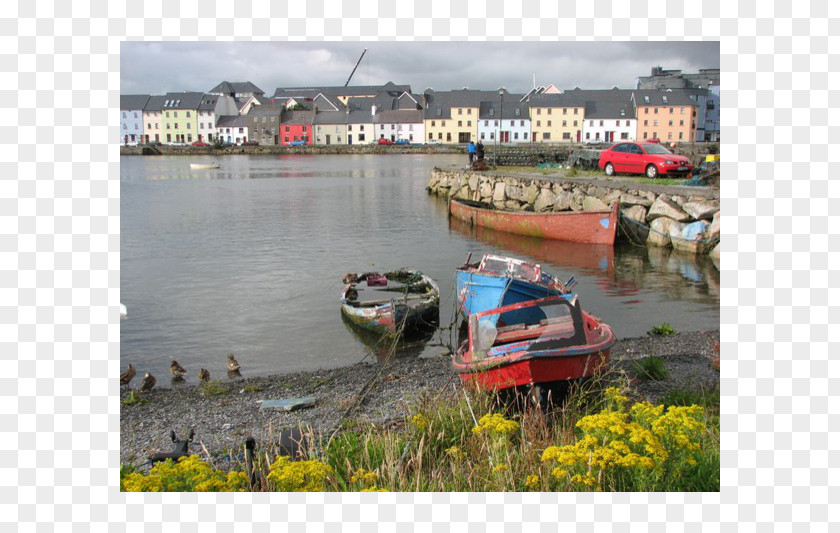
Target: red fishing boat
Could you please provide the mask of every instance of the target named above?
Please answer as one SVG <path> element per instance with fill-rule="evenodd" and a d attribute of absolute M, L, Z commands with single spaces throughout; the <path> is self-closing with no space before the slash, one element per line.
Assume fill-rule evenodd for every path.
<path fill-rule="evenodd" d="M 449 205 L 449 211 L 452 216 L 475 226 L 522 235 L 575 242 L 584 243 L 613 245 L 617 229 L 619 202 L 616 202 L 613 208 L 603 211 L 583 211 L 549 212 L 542 213 L 523 211 L 511 211 L 498 209 L 489 204 L 452 198 Z"/>
<path fill-rule="evenodd" d="M 489 391 L 529 385 L 533 387 L 588 377 L 603 368 L 608 361 L 611 349 L 616 340 L 611 328 L 596 317 L 581 310 L 577 296 L 559 295 L 514 304 L 470 315 L 468 325 L 468 338 L 453 356 L 453 368 L 464 382 Z"/>

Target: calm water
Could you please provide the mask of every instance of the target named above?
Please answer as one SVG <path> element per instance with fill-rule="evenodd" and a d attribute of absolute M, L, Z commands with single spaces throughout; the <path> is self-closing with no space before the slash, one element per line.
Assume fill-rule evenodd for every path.
<path fill-rule="evenodd" d="M 437 279 L 442 293 L 441 324 L 448 324 L 452 318 L 454 269 L 463 263 L 469 251 L 476 258 L 486 251 L 535 260 L 562 278 L 575 274 L 583 306 L 610 324 L 619 337 L 642 335 L 653 325 L 668 320 L 678 331 L 719 327 L 719 273 L 708 259 L 626 245 L 613 248 L 546 241 L 475 229 L 448 220 L 446 203 L 423 190 L 433 166 L 463 163 L 464 156 L 401 155 L 303 156 L 122 157 L 121 161 L 121 301 L 128 307 L 128 318 L 121 322 L 121 366 L 133 363 L 139 372 L 152 371 L 165 386 L 170 359 L 177 359 L 189 372 L 191 382 L 199 367 L 206 367 L 214 379 L 223 375 L 226 353 L 235 352 L 246 376 L 341 366 L 358 362 L 369 350 L 359 337 L 342 322 L 338 300 L 346 272 L 414 267 Z M 412 345 L 400 351 L 403 356 L 429 356 L 441 353 L 441 346 Z M 190 171 L 189 163 L 216 160 L 222 165 L 219 170 Z"/>

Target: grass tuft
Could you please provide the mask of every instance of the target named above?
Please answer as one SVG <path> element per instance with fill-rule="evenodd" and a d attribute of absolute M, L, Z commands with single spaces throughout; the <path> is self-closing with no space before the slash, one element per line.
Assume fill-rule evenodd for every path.
<path fill-rule="evenodd" d="M 656 356 L 652 356 L 643 359 L 638 363 L 637 374 L 637 378 L 644 380 L 651 380 L 649 379 L 660 381 L 666 379 L 668 376 L 668 372 L 665 367 L 664 358 Z"/>
<path fill-rule="evenodd" d="M 222 395 L 229 393 L 231 389 L 217 380 L 212 382 L 208 382 L 202 383 L 199 387 L 199 391 L 203 396 L 208 397 Z"/>
<path fill-rule="evenodd" d="M 677 332 L 668 322 L 664 322 L 657 326 L 652 327 L 649 333 L 652 335 L 656 335 L 660 336 L 671 335 Z"/>
<path fill-rule="evenodd" d="M 149 402 L 150 400 L 141 396 L 138 392 L 136 395 L 134 390 L 131 390 L 128 397 L 124 399 L 122 403 L 127 406 L 137 405 L 141 405 Z"/>

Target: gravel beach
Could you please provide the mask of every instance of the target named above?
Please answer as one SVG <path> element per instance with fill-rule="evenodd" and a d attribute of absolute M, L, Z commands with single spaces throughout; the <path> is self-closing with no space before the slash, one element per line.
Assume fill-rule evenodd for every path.
<path fill-rule="evenodd" d="M 122 463 L 141 464 L 152 452 L 172 450 L 169 431 L 174 430 L 180 438 L 194 427 L 196 435 L 192 451 L 220 455 L 239 448 L 247 436 L 253 436 L 259 444 L 276 440 L 281 429 L 302 426 L 311 426 L 315 432 L 328 434 L 341 424 L 348 409 L 358 404 L 347 419 L 382 424 L 401 421 L 422 398 L 460 387 L 460 381 L 451 369 L 449 356 L 398 359 L 386 365 L 379 363 L 365 363 L 343 368 L 261 377 L 223 378 L 217 382 L 228 390 L 216 395 L 204 396 L 194 377 L 180 385 L 157 389 L 142 395 L 145 402 L 129 405 L 122 403 L 131 395 L 127 388 L 121 389 L 120 456 Z M 651 356 L 663 356 L 669 377 L 661 381 L 632 381 L 634 393 L 640 398 L 656 402 L 671 390 L 704 391 L 716 390 L 719 385 L 719 373 L 711 366 L 710 359 L 715 354 L 714 345 L 719 339 L 719 330 L 679 333 L 669 336 L 620 339 L 613 349 L 611 363 L 612 369 L 634 377 L 639 359 Z M 289 412 L 260 408 L 261 400 L 297 398 L 316 397 L 316 406 Z M 158 376 L 158 384 L 168 385 L 169 376 Z M 131 384 L 137 388 L 142 380 L 138 375 Z M 247 358 L 240 358 L 243 368 L 247 373 Z M 362 402 L 358 402 L 359 394 L 364 392 Z"/>

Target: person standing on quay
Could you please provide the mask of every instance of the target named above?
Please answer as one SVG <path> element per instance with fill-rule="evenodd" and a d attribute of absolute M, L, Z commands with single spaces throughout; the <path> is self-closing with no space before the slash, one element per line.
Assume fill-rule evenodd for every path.
<path fill-rule="evenodd" d="M 484 159 L 485 153 L 485 148 L 482 142 L 481 143 L 480 139 L 476 146 L 477 155 L 477 159 L 480 160 Z"/>
<path fill-rule="evenodd" d="M 474 143 L 475 142 L 470 141 L 468 145 L 467 149 L 469 160 L 469 164 L 472 165 L 473 160 L 475 156 L 476 151 L 476 147 Z"/>

